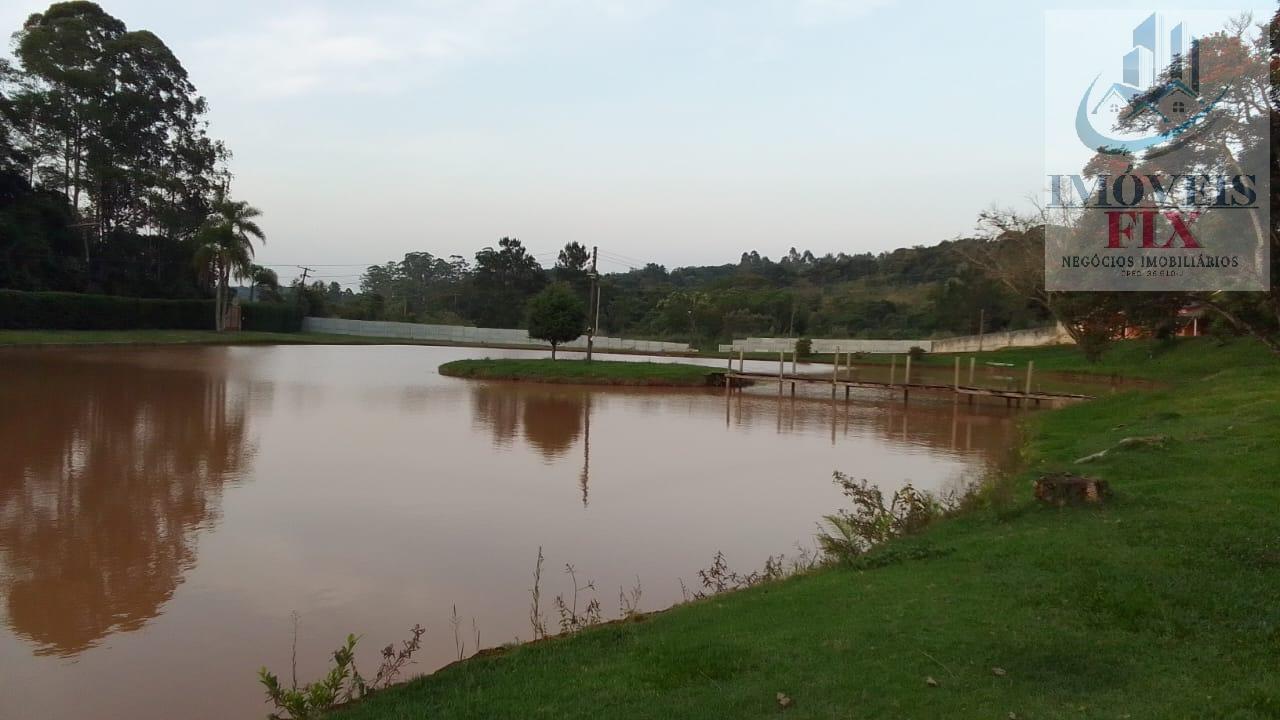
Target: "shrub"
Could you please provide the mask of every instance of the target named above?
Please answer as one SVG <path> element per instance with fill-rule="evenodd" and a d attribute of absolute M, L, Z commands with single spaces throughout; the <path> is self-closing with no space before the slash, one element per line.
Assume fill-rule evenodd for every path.
<path fill-rule="evenodd" d="M 303 311 L 294 303 L 258 303 L 241 303 L 242 320 L 241 329 L 247 331 L 274 332 L 297 332 L 301 330 L 303 315 Z"/>
<path fill-rule="evenodd" d="M 332 653 L 332 666 L 322 679 L 299 686 L 296 680 L 296 648 L 297 616 L 295 612 L 294 653 L 292 666 L 293 682 L 287 686 L 283 685 L 277 676 L 264 666 L 258 672 L 259 682 L 265 689 L 267 699 L 278 711 L 268 715 L 269 720 L 319 720 L 336 707 L 368 696 L 393 684 L 405 666 L 412 662 L 412 657 L 421 647 L 421 638 L 425 631 L 420 625 L 415 625 L 408 640 L 403 641 L 398 652 L 392 643 L 381 650 L 382 661 L 372 683 L 362 676 L 355 663 L 355 648 L 359 638 L 354 635 L 348 635 L 344 644 Z"/>
<path fill-rule="evenodd" d="M 818 535 L 819 545 L 829 558 L 848 561 L 892 538 L 916 532 L 943 514 L 946 509 L 943 503 L 931 494 L 917 490 L 909 483 L 894 493 L 887 505 L 881 489 L 865 479 L 855 480 L 837 471 L 832 477 L 845 496 L 851 500 L 853 507 L 824 517 L 825 526 Z"/>
<path fill-rule="evenodd" d="M 213 330 L 213 300 L 187 300 L 151 299 L 58 292 L 30 292 L 0 290 L 0 328 L 15 329 L 99 330 L 160 329 L 184 329 Z"/>
<path fill-rule="evenodd" d="M 908 356 L 913 360 L 918 361 L 927 353 L 921 346 L 911 346 L 908 351 Z"/>
<path fill-rule="evenodd" d="M 795 343 L 795 350 L 798 357 L 807 358 L 811 356 L 812 352 L 812 341 L 808 338 L 798 338 Z"/>

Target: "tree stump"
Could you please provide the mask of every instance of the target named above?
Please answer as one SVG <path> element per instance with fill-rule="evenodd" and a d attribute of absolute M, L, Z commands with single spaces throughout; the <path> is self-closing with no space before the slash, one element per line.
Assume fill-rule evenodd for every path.
<path fill-rule="evenodd" d="M 1059 506 L 1069 505 L 1101 504 L 1112 495 L 1107 481 L 1062 472 L 1043 475 L 1035 481 L 1034 490 L 1036 499 L 1044 503 Z"/>

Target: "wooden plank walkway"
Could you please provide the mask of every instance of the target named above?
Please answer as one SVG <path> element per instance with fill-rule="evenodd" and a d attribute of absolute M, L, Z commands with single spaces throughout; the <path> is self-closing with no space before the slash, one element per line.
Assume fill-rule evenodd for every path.
<path fill-rule="evenodd" d="M 975 397 L 1004 398 L 1009 406 L 1033 400 L 1038 406 L 1042 401 L 1069 401 L 1094 399 L 1088 394 L 1033 392 L 1034 361 L 1027 362 L 1024 387 L 1023 391 L 986 388 L 973 385 L 976 358 L 970 355 L 968 365 L 968 384 L 961 384 L 961 357 L 955 356 L 953 383 L 911 383 L 912 355 L 905 356 L 903 382 L 897 382 L 897 356 L 892 356 L 888 382 L 849 379 L 849 375 L 856 371 L 851 353 L 844 353 L 844 363 L 841 362 L 841 351 L 837 348 L 831 367 L 831 376 L 797 373 L 798 352 L 793 351 L 791 357 L 791 373 L 785 373 L 785 353 L 778 352 L 778 373 L 745 372 L 745 354 L 740 351 L 738 357 L 738 369 L 734 369 L 734 357 L 729 355 L 724 377 L 726 390 L 755 381 L 777 382 L 779 395 L 783 392 L 784 384 L 789 382 L 794 397 L 797 383 L 830 385 L 833 401 L 839 387 L 844 387 L 846 400 L 852 388 L 902 391 L 904 403 L 908 401 L 912 390 L 952 393 L 958 398 L 964 395 L 971 404 Z M 840 378 L 842 367 L 846 378 Z"/>
<path fill-rule="evenodd" d="M 784 384 L 790 383 L 793 395 L 797 383 L 831 386 L 833 395 L 838 387 L 845 387 L 847 396 L 850 388 L 890 390 L 904 393 L 904 400 L 909 398 L 910 392 L 918 390 L 922 391 L 954 393 L 959 396 L 1003 398 L 1011 402 L 1035 401 L 1038 405 L 1041 401 L 1076 400 L 1090 400 L 1095 396 L 1081 394 L 1007 390 L 951 384 L 896 382 L 896 383 L 821 377 L 816 375 L 752 372 L 729 370 L 726 378 L 762 382 L 778 382 L 780 393 Z"/>

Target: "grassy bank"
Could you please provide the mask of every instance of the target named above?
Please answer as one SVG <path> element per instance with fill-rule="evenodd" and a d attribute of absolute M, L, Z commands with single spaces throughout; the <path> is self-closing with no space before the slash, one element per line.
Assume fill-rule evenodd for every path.
<path fill-rule="evenodd" d="M 390 690 L 338 715 L 346 720 L 401 718 L 692 718 L 727 717 L 861 718 L 1280 718 L 1280 404 L 1280 362 L 1244 340 L 1222 349 L 1194 340 L 1152 357 L 1147 343 L 1118 346 L 1099 369 L 1168 381 L 1161 389 L 1131 392 L 1034 416 L 1026 450 L 1027 470 L 991 494 L 985 507 L 877 549 L 875 569 L 829 568 L 782 582 L 681 606 L 639 622 L 611 625 L 465 662 Z M 1030 500 L 1030 480 L 1042 471 L 1079 470 L 1109 480 L 1117 496 L 1102 509 L 1045 509 Z M 1139 447 L 1084 466 L 1072 462 L 1131 435 L 1168 435 L 1165 448 Z M 1057 370 L 1097 369 L 1058 349 L 1016 352 Z M 795 702 L 783 712 L 775 701 L 779 691 Z"/>
<path fill-rule="evenodd" d="M 724 379 L 715 368 L 685 364 L 594 360 L 589 363 L 580 359 L 477 359 L 451 361 L 440 366 L 439 371 L 442 375 L 472 379 L 501 380 L 544 383 L 607 385 L 682 387 L 702 387 Z"/>
<path fill-rule="evenodd" d="M 980 353 L 927 354 L 912 362 L 917 367 L 953 368 L 954 357 L 959 356 L 965 363 L 969 357 L 976 357 L 980 363 L 1008 363 L 1022 368 L 1033 359 L 1038 370 L 1157 380 L 1187 379 L 1198 373 L 1212 372 L 1225 366 L 1257 363 L 1259 349 L 1250 343 L 1240 342 L 1219 346 L 1208 338 L 1169 343 L 1143 341 L 1118 343 L 1097 362 L 1089 363 L 1084 360 L 1079 349 L 1071 345 L 1031 348 L 1010 348 Z M 864 355 L 853 360 L 854 365 L 887 365 L 894 361 L 891 355 Z M 825 354 L 812 357 L 811 362 L 832 363 L 833 355 Z M 901 368 L 904 356 L 898 354 L 896 362 Z M 1202 348 L 1199 352 L 1187 352 L 1188 347 Z"/>
<path fill-rule="evenodd" d="M 478 347 L 548 351 L 546 347 L 521 345 L 487 344 L 404 338 L 297 332 L 219 332 L 191 330 L 0 330 L 0 346 L 121 345 L 207 344 L 212 345 L 297 344 L 350 345 L 404 345 L 466 347 Z M 653 355 L 639 351 L 612 350 L 601 355 Z M 559 350 L 569 357 L 580 356 L 582 351 L 567 349 Z M 696 353 L 665 353 L 672 356 L 696 356 Z"/>

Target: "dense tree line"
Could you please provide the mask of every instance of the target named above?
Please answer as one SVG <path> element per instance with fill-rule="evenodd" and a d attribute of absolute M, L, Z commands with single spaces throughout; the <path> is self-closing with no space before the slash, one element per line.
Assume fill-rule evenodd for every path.
<path fill-rule="evenodd" d="M 0 60 L 0 287 L 23 290 L 57 290 L 151 297 L 206 297 L 231 277 L 248 274 L 252 250 L 243 233 L 229 233 L 230 218 L 253 210 L 228 198 L 227 148 L 208 134 L 207 103 L 197 92 L 179 60 L 157 36 L 145 30 L 133 30 L 92 2 L 61 2 L 30 16 L 12 38 L 16 64 Z"/>
<path fill-rule="evenodd" d="M 1044 325 L 1050 313 L 1006 289 L 957 254 L 955 246 L 979 240 L 964 240 L 882 253 L 816 255 L 795 250 L 775 261 L 756 252 L 744 252 L 737 263 L 672 269 L 653 263 L 627 271 L 600 274 L 600 331 L 620 335 L 686 339 L 701 342 L 751 335 L 918 337 L 994 330 Z M 446 323 L 469 323 L 491 327 L 518 327 L 525 319 L 526 303 L 550 282 L 561 282 L 587 304 L 590 284 L 590 251 L 575 242 L 564 246 L 553 268 L 542 268 L 517 239 L 503 237 L 495 247 L 482 248 L 471 261 L 459 256 L 440 258 L 426 252 L 407 253 L 401 261 L 369 267 L 362 276 L 359 294 L 318 284 L 306 291 L 325 312 L 351 318 Z"/>

